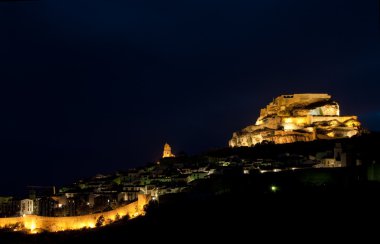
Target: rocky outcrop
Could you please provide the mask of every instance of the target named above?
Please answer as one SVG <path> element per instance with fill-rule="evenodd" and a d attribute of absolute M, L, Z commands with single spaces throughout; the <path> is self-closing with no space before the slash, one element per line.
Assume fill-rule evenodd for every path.
<path fill-rule="evenodd" d="M 298 141 L 310 141 L 318 139 L 331 139 L 336 138 L 351 137 L 360 133 L 360 123 L 357 116 L 340 116 L 340 111 L 339 104 L 331 99 L 331 96 L 327 94 L 294 94 L 292 95 L 283 95 L 276 98 L 268 105 L 260 111 L 260 115 L 255 124 L 247 127 L 238 132 L 234 132 L 229 144 L 230 147 L 252 146 L 265 141 L 269 142 L 273 142 L 277 144 L 297 142 Z"/>

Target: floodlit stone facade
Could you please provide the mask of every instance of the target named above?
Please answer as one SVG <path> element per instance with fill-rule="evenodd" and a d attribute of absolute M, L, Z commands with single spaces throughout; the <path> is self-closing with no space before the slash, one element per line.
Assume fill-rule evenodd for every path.
<path fill-rule="evenodd" d="M 105 225 L 111 223 L 120 217 L 121 218 L 127 215 L 132 218 L 144 213 L 144 206 L 150 201 L 150 197 L 146 195 L 140 194 L 138 196 L 138 200 L 129 204 L 110 211 L 93 214 L 67 217 L 48 217 L 33 215 L 27 215 L 19 217 L 4 218 L 0 218 L 0 228 L 11 228 L 16 231 L 21 230 L 26 230 L 31 232 L 29 233 L 35 233 L 38 231 L 48 231 L 52 232 L 68 230 L 75 230 L 85 228 L 95 228 L 101 217 L 105 220 L 100 224 Z"/>
<path fill-rule="evenodd" d="M 248 126 L 240 131 L 234 132 L 229 144 L 230 147 L 252 146 L 265 141 L 269 142 L 273 142 L 277 144 L 297 142 L 298 141 L 311 141 L 319 139 L 328 139 L 350 137 L 359 134 L 361 125 L 356 116 L 340 116 L 340 111 L 339 104 L 331 99 L 331 96 L 327 94 L 295 94 L 291 95 L 282 95 L 276 98 L 268 105 L 260 111 L 260 115 L 255 124 Z"/>
<path fill-rule="evenodd" d="M 167 143 L 165 143 L 163 152 L 163 156 L 161 157 L 165 158 L 170 157 L 174 157 L 176 156 L 172 153 L 170 145 Z"/>

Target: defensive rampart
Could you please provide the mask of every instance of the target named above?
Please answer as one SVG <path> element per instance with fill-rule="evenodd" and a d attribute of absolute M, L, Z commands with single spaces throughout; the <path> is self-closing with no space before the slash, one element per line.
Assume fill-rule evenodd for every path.
<path fill-rule="evenodd" d="M 149 197 L 140 193 L 137 201 L 131 203 L 113 210 L 99 213 L 86 215 L 65 217 L 48 217 L 33 215 L 27 215 L 23 217 L 0 218 L 0 228 L 13 228 L 16 230 L 28 230 L 33 233 L 39 230 L 51 231 L 52 232 L 68 230 L 72 230 L 86 228 L 95 228 L 97 223 L 107 224 L 112 222 L 127 215 L 130 217 L 134 217 L 143 213 L 144 213 L 144 206 L 149 202 Z"/>

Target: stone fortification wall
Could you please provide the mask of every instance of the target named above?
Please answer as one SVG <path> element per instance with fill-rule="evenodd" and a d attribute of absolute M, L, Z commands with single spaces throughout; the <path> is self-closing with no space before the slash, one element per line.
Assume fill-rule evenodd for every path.
<path fill-rule="evenodd" d="M 331 99 L 331 96 L 327 94 L 295 94 L 291 95 L 283 95 L 278 97 L 272 102 L 260 111 L 260 115 L 255 124 L 246 127 L 239 131 L 234 133 L 229 143 L 229 147 L 251 146 L 264 141 L 273 142 L 277 144 L 294 142 L 299 141 L 309 141 L 317 139 L 327 139 L 347 137 L 351 137 L 360 133 L 360 123 L 357 116 L 340 116 L 340 111 L 339 104 Z"/>
<path fill-rule="evenodd" d="M 5 228 L 13 226 L 20 225 L 24 227 L 23 229 L 29 230 L 32 232 L 39 229 L 49 231 L 56 232 L 54 231 L 72 230 L 86 228 L 94 228 L 99 218 L 103 216 L 105 221 L 104 224 L 106 224 L 116 220 L 117 216 L 119 217 L 123 217 L 127 215 L 133 217 L 143 213 L 143 209 L 145 205 L 149 202 L 149 197 L 141 194 L 138 196 L 138 200 L 129 204 L 110 211 L 87 215 L 66 217 L 48 217 L 33 215 L 27 215 L 23 217 L 4 218 L 0 218 L 0 228 Z"/>
<path fill-rule="evenodd" d="M 298 94 L 286 95 L 282 95 L 276 98 L 264 108 L 260 110 L 260 116 L 258 120 L 259 121 L 264 118 L 271 115 L 287 115 L 285 111 L 292 108 L 293 106 L 300 105 L 306 105 L 319 102 L 328 101 L 331 99 L 331 96 L 327 94 L 314 94 L 308 93 L 310 94 Z"/>

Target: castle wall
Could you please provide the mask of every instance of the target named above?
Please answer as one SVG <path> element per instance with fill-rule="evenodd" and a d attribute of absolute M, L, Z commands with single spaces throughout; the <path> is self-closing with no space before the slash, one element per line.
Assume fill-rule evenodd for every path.
<path fill-rule="evenodd" d="M 338 106 L 338 104 L 334 105 L 327 105 L 320 107 L 320 108 L 322 115 L 329 116 L 340 116 L 339 104 Z"/>
<path fill-rule="evenodd" d="M 260 124 L 260 120 L 265 117 L 269 115 L 286 115 L 285 109 L 293 106 L 297 104 L 309 104 L 322 101 L 326 101 L 332 98 L 327 94 L 293 94 L 291 95 L 282 95 L 274 99 L 274 101 L 269 104 L 264 108 L 260 110 L 260 116 L 256 124 Z M 330 108 L 324 108 L 326 115 L 336 115 L 336 112 L 331 110 Z M 339 111 L 338 114 L 339 116 Z"/>
<path fill-rule="evenodd" d="M 354 119 L 352 120 L 357 120 L 357 116 L 314 116 L 312 117 L 311 118 L 311 123 L 320 122 L 336 120 L 340 122 L 341 123 L 343 123 L 349 120 Z"/>
<path fill-rule="evenodd" d="M 143 213 L 143 207 L 148 203 L 149 199 L 146 195 L 140 194 L 137 201 L 121 207 L 110 211 L 87 215 L 76 216 L 66 217 L 48 217 L 33 215 L 27 215 L 24 217 L 0 218 L 0 228 L 2 228 L 20 223 L 24 225 L 24 227 L 32 232 L 36 229 L 41 229 L 54 232 L 59 231 L 68 230 L 72 230 L 84 228 L 94 228 L 99 217 L 103 216 L 105 220 L 105 223 L 115 220 L 117 215 L 121 217 L 128 215 L 132 217 Z"/>
<path fill-rule="evenodd" d="M 330 95 L 326 94 L 294 94 L 292 100 L 289 100 L 288 104 L 303 103 L 308 103 L 308 104 L 321 101 L 329 100 L 331 97 Z"/>
<path fill-rule="evenodd" d="M 331 121 L 335 120 L 341 123 L 345 123 L 346 121 L 353 120 L 357 121 L 357 116 L 302 116 L 298 117 L 282 117 L 282 121 L 280 122 L 284 125 L 285 124 L 294 124 L 298 126 L 304 126 L 309 125 L 316 122 L 322 122 Z"/>
<path fill-rule="evenodd" d="M 284 125 L 289 124 L 293 124 L 299 126 L 306 126 L 310 124 L 311 122 L 311 116 L 305 116 L 301 117 L 283 117 L 281 122 L 283 126 Z"/>
<path fill-rule="evenodd" d="M 248 146 L 252 146 L 263 141 L 272 141 L 278 144 L 299 141 L 309 141 L 317 139 L 329 139 L 336 138 L 351 137 L 360 133 L 360 123 L 356 116 L 340 116 L 340 111 L 339 104 L 331 100 L 331 96 L 327 94 L 294 94 L 292 95 L 283 95 L 278 97 L 263 109 L 260 110 L 260 116 L 257 120 L 255 125 L 248 126 L 242 130 L 234 134 L 229 143 L 230 147 Z"/>
<path fill-rule="evenodd" d="M 295 94 L 291 95 L 283 95 L 276 98 L 275 101 L 279 106 L 287 106 L 300 103 L 308 103 L 308 104 L 321 101 L 328 100 L 332 97 L 331 96 L 327 94 Z"/>

